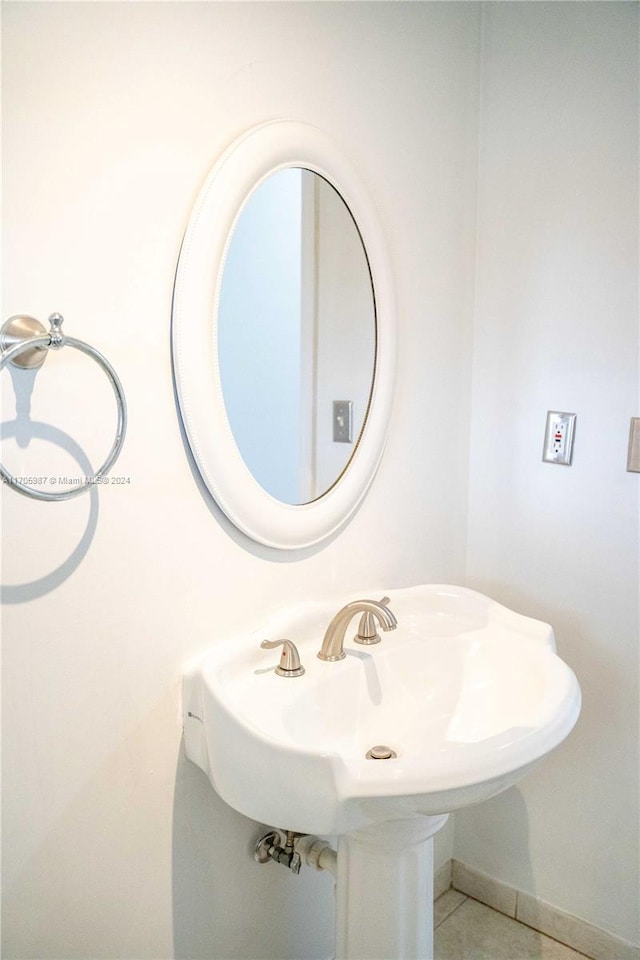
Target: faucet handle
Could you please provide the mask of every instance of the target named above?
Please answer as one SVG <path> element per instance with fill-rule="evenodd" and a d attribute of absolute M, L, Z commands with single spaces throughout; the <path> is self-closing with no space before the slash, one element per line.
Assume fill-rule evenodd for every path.
<path fill-rule="evenodd" d="M 305 668 L 301 665 L 298 651 L 294 643 L 287 639 L 272 641 L 264 639 L 260 645 L 262 649 L 272 649 L 282 645 L 282 651 L 279 665 L 275 668 L 275 673 L 280 676 L 287 677 L 298 677 L 305 673 Z"/>
<path fill-rule="evenodd" d="M 374 616 L 370 611 L 365 611 L 360 620 L 358 630 L 354 638 L 355 642 L 362 645 L 372 645 L 381 642 L 381 638 L 377 630 L 377 624 Z M 390 602 L 390 598 L 386 596 L 379 601 L 381 605 L 386 607 Z"/>

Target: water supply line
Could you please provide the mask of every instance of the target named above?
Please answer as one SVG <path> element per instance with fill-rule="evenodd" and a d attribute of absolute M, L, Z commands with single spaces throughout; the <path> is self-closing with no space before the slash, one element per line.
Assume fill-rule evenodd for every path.
<path fill-rule="evenodd" d="M 312 835 L 301 834 L 294 831 L 272 830 L 262 836 L 255 845 L 254 852 L 254 859 L 259 863 L 263 864 L 272 861 L 282 864 L 298 875 L 303 862 L 317 870 L 326 870 L 336 877 L 337 867 L 337 855 L 328 842 Z"/>
<path fill-rule="evenodd" d="M 295 842 L 296 850 L 300 854 L 301 860 L 309 866 L 313 867 L 317 870 L 325 870 L 331 873 L 335 878 L 337 874 L 337 853 L 328 842 L 312 835 L 304 835 L 299 837 Z"/>

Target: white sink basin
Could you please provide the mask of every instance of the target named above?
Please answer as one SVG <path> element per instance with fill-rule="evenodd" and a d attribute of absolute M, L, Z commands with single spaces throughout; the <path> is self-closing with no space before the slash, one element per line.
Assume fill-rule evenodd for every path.
<path fill-rule="evenodd" d="M 580 689 L 572 671 L 557 655 L 551 626 L 514 613 L 477 592 L 454 586 L 430 585 L 387 592 L 399 627 L 383 634 L 381 644 L 359 646 L 352 642 L 359 617 L 347 629 L 344 660 L 326 663 L 316 658 L 326 627 L 342 603 L 303 605 L 266 624 L 260 633 L 222 639 L 185 675 L 184 700 L 186 755 L 206 772 L 215 790 L 232 807 L 256 821 L 305 833 L 340 834 L 376 823 L 446 813 L 497 794 L 515 782 L 568 735 L 580 714 Z M 260 640 L 287 637 L 296 644 L 306 673 L 296 679 L 275 675 L 280 651 L 260 649 Z M 366 759 L 367 750 L 382 743 L 398 754 L 392 759 Z"/>

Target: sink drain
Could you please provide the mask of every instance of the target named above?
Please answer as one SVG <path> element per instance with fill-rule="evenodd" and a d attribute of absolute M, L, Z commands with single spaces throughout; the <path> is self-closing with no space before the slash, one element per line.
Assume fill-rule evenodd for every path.
<path fill-rule="evenodd" d="M 392 749 L 385 745 L 374 745 L 366 754 L 366 759 L 383 760 L 397 758 L 397 753 Z"/>

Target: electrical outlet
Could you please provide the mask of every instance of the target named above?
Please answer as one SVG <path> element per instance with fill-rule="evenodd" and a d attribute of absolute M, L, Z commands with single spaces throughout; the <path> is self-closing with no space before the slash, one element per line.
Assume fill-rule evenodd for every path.
<path fill-rule="evenodd" d="M 571 413 L 548 411 L 543 451 L 543 461 L 557 464 L 570 465 L 572 460 L 573 440 L 576 415 Z"/>
<path fill-rule="evenodd" d="M 632 417 L 630 425 L 627 466 L 627 472 L 633 472 L 640 473 L 640 417 Z"/>

